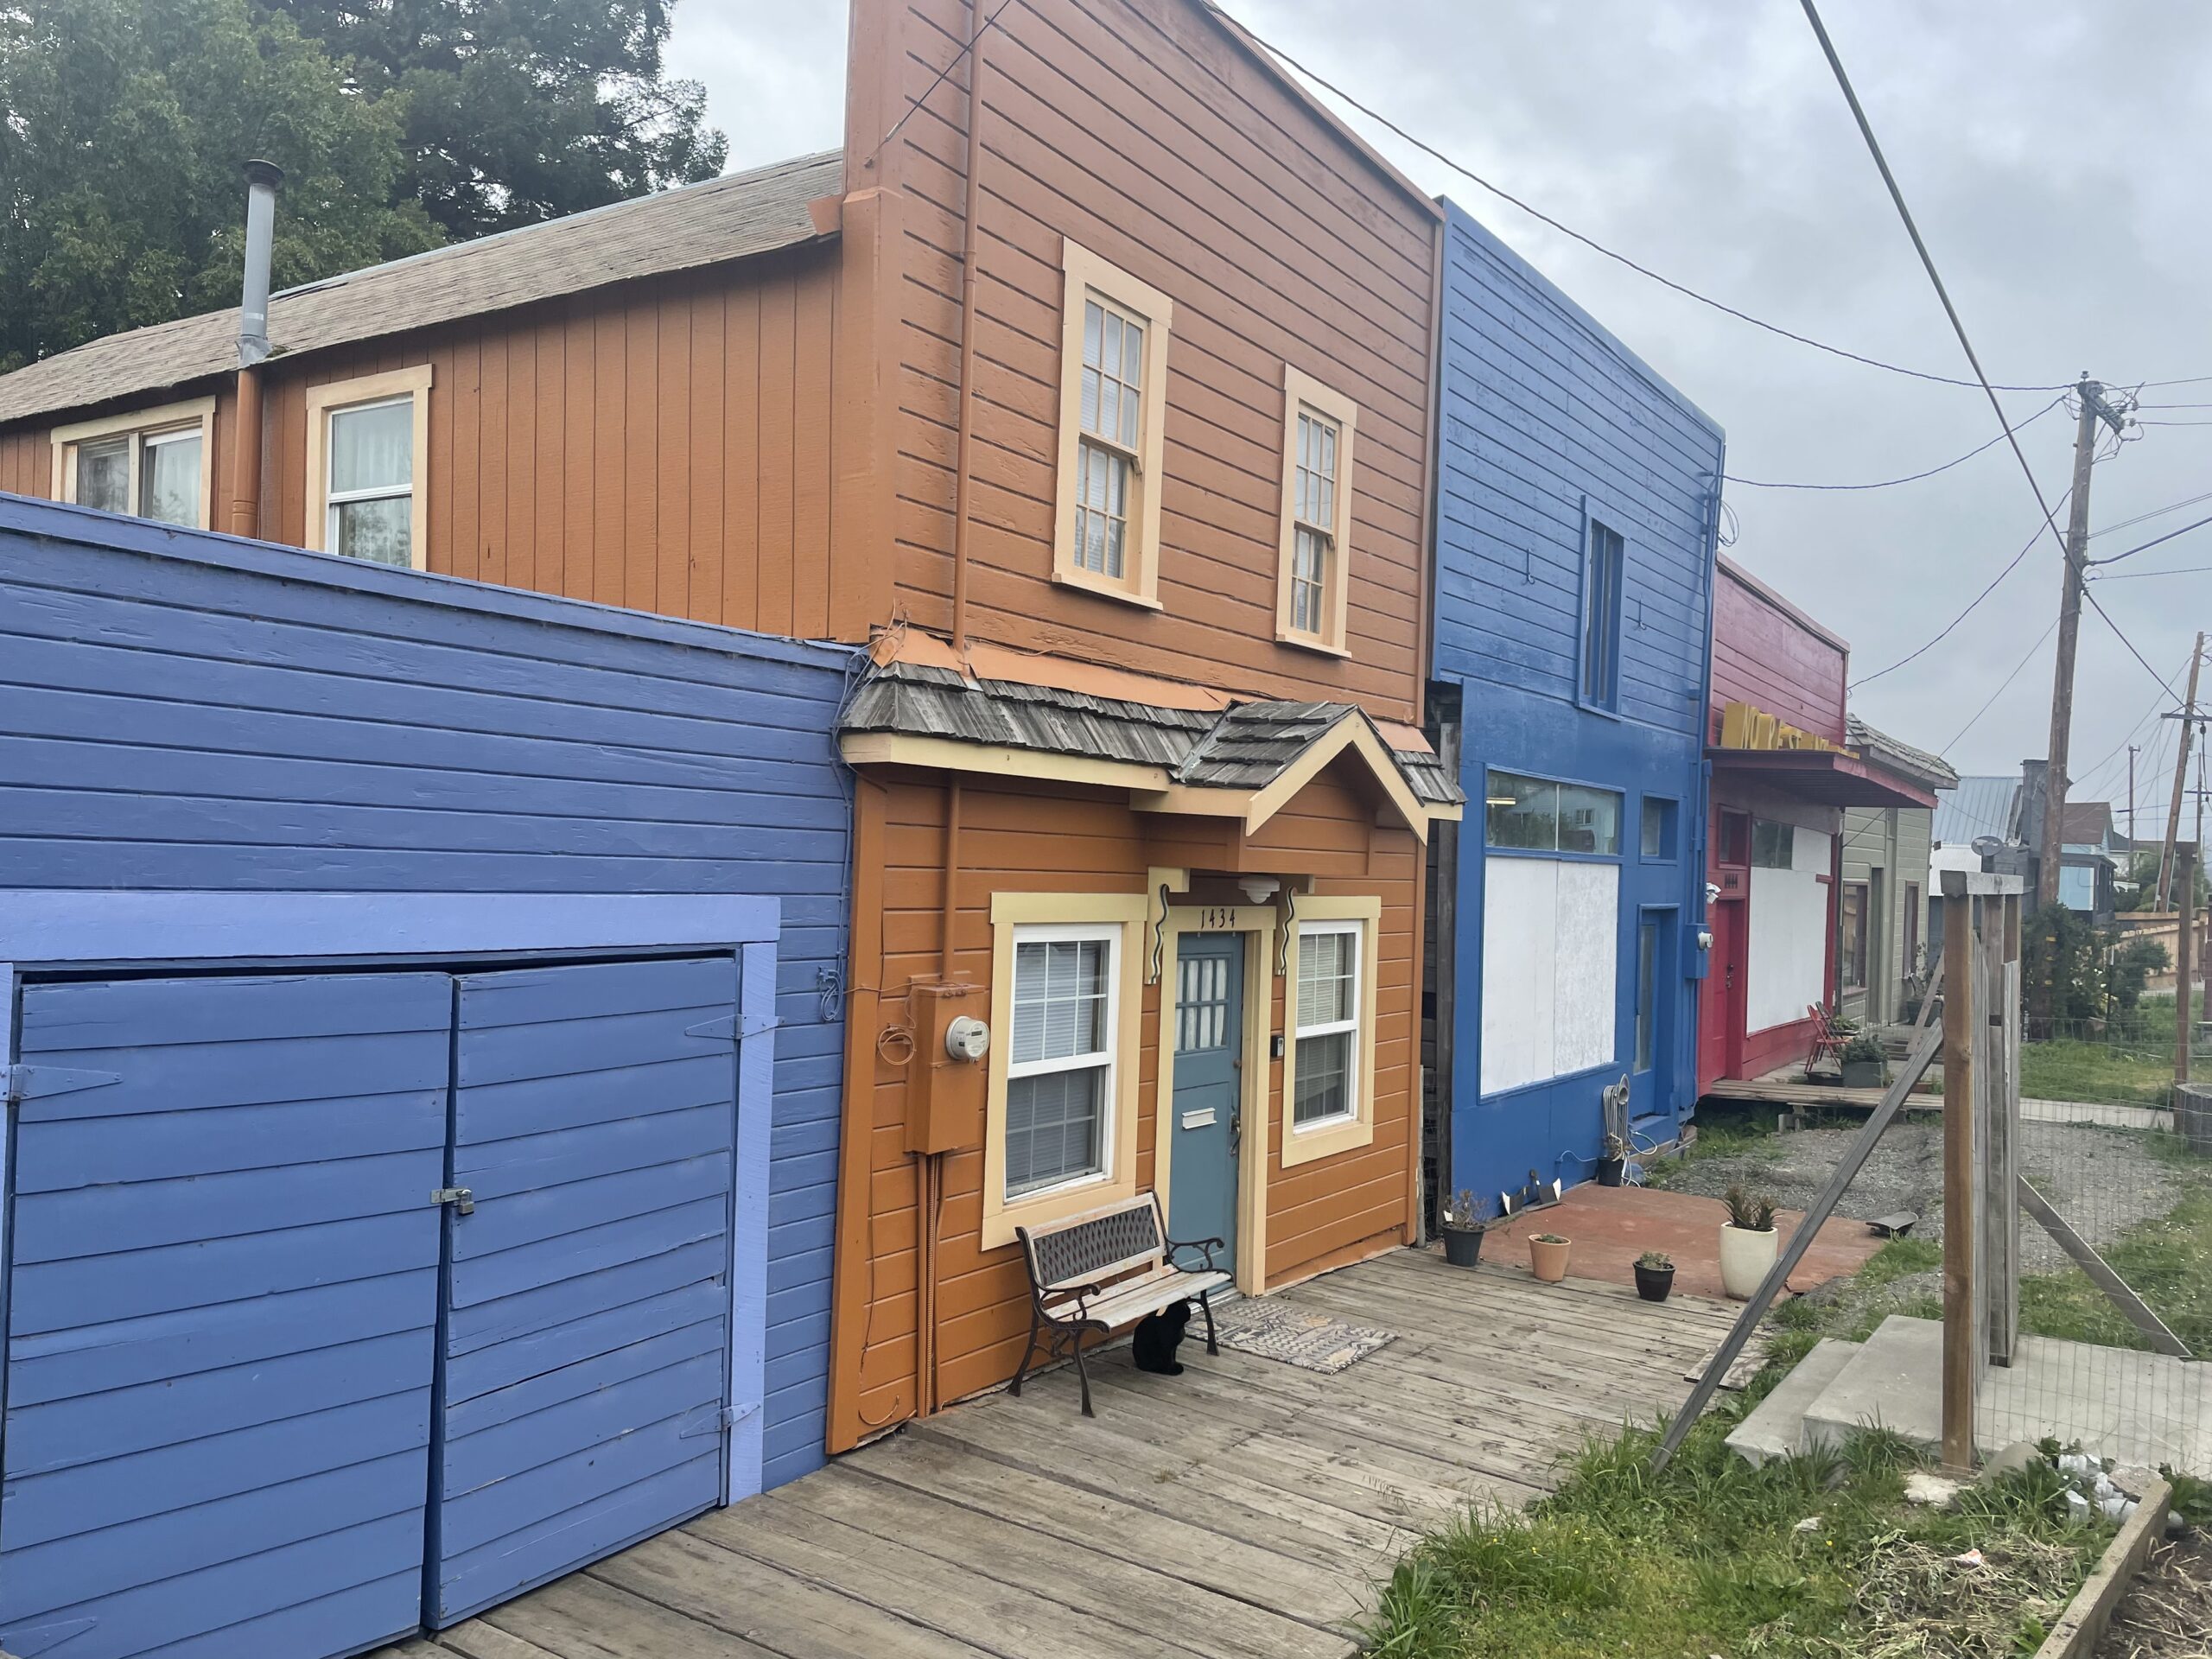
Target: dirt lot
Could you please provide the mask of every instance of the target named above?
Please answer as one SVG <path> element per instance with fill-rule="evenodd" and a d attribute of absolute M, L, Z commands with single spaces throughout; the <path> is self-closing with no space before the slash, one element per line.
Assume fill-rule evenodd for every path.
<path fill-rule="evenodd" d="M 2212 1539 L 2199 1530 L 2158 1547 L 2123 1602 L 2096 1653 L 2097 1659 L 2204 1659 L 2212 1655 Z"/>

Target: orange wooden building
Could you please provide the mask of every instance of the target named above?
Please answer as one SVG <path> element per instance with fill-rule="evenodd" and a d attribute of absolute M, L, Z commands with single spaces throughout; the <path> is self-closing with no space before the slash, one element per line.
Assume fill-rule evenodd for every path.
<path fill-rule="evenodd" d="M 269 363 L 236 373 L 232 312 L 96 342 L 0 380 L 0 488 L 67 497 L 445 572 L 775 632 L 872 644 L 838 734 L 854 774 L 855 863 L 827 1440 L 836 1450 L 1012 1374 L 1028 1325 L 1014 1229 L 1157 1187 L 1176 1235 L 1228 1237 L 1240 1287 L 1257 1293 L 1415 1238 L 1421 1204 L 1418 1057 L 1424 838 L 1461 798 L 1422 737 L 1442 220 L 1436 207 L 1202 0 L 854 0 L 844 149 L 335 279 L 274 300 Z M 943 1032 L 961 1015 L 989 1024 L 987 1060 L 950 1059 Z"/>

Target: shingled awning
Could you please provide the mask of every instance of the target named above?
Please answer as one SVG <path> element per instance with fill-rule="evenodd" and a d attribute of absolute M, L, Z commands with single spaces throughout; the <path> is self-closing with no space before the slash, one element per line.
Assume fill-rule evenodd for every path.
<path fill-rule="evenodd" d="M 989 753 L 1054 757 L 1081 765 L 1090 781 L 1129 786 L 1141 810 L 1243 815 L 1253 829 L 1323 766 L 1346 753 L 1363 757 L 1417 832 L 1433 817 L 1459 817 L 1465 797 L 1426 741 L 1407 728 L 1383 728 L 1353 703 L 1235 698 L 1231 694 L 1113 671 L 1052 673 L 1050 660 L 982 648 L 960 667 L 943 643 L 921 638 L 920 651 L 901 657 L 882 650 L 848 704 L 839 731 L 849 755 L 859 760 L 890 759 L 894 753 L 870 738 L 924 739 L 973 747 L 977 768 L 988 766 Z M 965 757 L 940 751 L 946 763 Z M 1029 678 L 996 677 L 1027 671 Z"/>

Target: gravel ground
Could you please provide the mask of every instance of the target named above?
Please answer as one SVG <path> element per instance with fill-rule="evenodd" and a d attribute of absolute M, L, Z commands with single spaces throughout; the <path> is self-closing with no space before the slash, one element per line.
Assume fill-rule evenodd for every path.
<path fill-rule="evenodd" d="M 2152 1152 L 2138 1132 L 2082 1125 L 2030 1122 L 2020 1125 L 2023 1172 L 2087 1239 L 2100 1249 L 2135 1224 L 2167 1213 L 2181 1196 L 2183 1176 Z M 1719 1198 L 1733 1184 L 1774 1196 L 1783 1208 L 1802 1211 L 1814 1201 L 1859 1132 L 1856 1126 L 1777 1134 L 1738 1154 L 1692 1158 L 1667 1175 L 1669 1189 Z M 1863 1219 L 1909 1210 L 1920 1215 L 1912 1236 L 1940 1243 L 1942 1236 L 1942 1127 L 1940 1120 L 1892 1123 L 1844 1196 L 1839 1213 Z M 2031 1217 L 2023 1229 L 2024 1270 L 2033 1273 L 2055 1270 L 2068 1260 Z"/>

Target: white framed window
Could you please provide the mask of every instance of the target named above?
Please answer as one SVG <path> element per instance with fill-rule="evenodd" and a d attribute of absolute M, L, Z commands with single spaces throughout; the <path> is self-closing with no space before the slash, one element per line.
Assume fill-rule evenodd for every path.
<path fill-rule="evenodd" d="M 1351 401 L 1299 371 L 1285 365 L 1286 404 L 1277 626 L 1277 638 L 1285 643 L 1332 654 L 1345 655 L 1351 469 L 1357 409 Z"/>
<path fill-rule="evenodd" d="M 206 397 L 55 429 L 52 434 L 55 499 L 189 528 L 207 528 L 211 525 L 214 399 Z"/>
<path fill-rule="evenodd" d="M 991 898 L 992 960 L 983 1134 L 982 1243 L 987 1250 L 1011 1244 L 1018 1224 L 1045 1224 L 1136 1193 L 1142 945 L 1146 902 L 1142 894 L 997 892 Z"/>
<path fill-rule="evenodd" d="M 1110 1173 L 1118 1021 L 1116 959 L 1121 929 L 1110 926 L 1019 927 L 1014 946 L 1013 1019 L 1007 1065 L 1004 1128 L 1004 1198 L 1009 1201 Z"/>
<path fill-rule="evenodd" d="M 1173 308 L 1166 296 L 1069 240 L 1064 244 L 1062 388 L 1053 571 L 1054 582 L 1156 609 L 1166 356 Z"/>
<path fill-rule="evenodd" d="M 1293 1124 L 1295 1130 L 1349 1120 L 1357 1116 L 1359 1039 L 1362 1018 L 1361 976 L 1362 926 L 1356 920 L 1302 925 L 1300 936 Z"/>
<path fill-rule="evenodd" d="M 308 548 L 404 568 L 427 569 L 425 493 L 431 369 L 426 366 L 311 387 L 307 391 L 309 499 L 305 539 Z"/>

